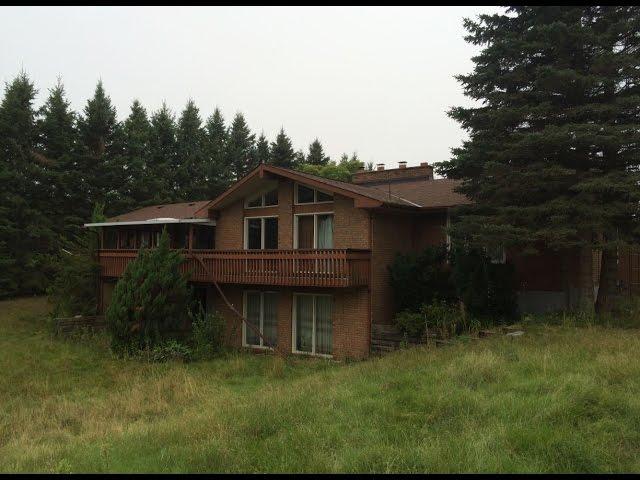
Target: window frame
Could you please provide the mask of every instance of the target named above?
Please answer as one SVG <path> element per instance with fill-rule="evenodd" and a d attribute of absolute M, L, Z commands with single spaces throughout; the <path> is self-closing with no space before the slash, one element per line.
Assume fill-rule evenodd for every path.
<path fill-rule="evenodd" d="M 264 248 L 265 242 L 265 219 L 270 218 L 274 218 L 278 219 L 280 217 L 277 215 L 266 215 L 262 216 L 245 216 L 243 221 L 244 225 L 243 231 L 244 229 L 243 250 L 268 250 Z M 248 246 L 249 240 L 248 235 L 249 231 L 249 227 L 248 227 L 250 219 L 261 219 L 261 249 L 249 249 Z M 279 231 L 279 224 L 278 226 L 278 233 Z"/>
<path fill-rule="evenodd" d="M 332 337 L 333 335 L 333 314 L 335 301 L 332 294 L 324 294 L 310 293 L 294 292 L 292 296 L 293 297 L 292 308 L 292 354 L 305 355 L 330 359 L 333 358 L 333 354 L 328 354 L 316 353 L 316 297 L 327 297 L 331 298 L 332 306 L 332 316 L 331 320 L 332 324 Z M 297 296 L 309 296 L 313 297 L 313 311 L 312 334 L 312 348 L 311 352 L 299 351 L 297 348 Z M 334 343 L 332 338 L 331 350 L 333 351 Z"/>
<path fill-rule="evenodd" d="M 485 248 L 485 253 L 489 259 L 490 263 L 495 264 L 506 264 L 506 249 L 503 244 L 501 244 L 496 247 L 501 254 L 500 258 L 493 257 L 488 248 Z"/>
<path fill-rule="evenodd" d="M 294 214 L 293 237 L 293 249 L 297 250 L 299 249 L 298 244 L 299 243 L 298 236 L 298 217 L 303 216 L 314 216 L 314 232 L 313 245 L 312 250 L 318 250 L 317 243 L 318 221 L 318 215 L 333 215 L 333 225 L 335 231 L 335 215 L 334 211 L 324 211 L 320 212 L 298 213 Z M 334 246 L 330 249 L 335 249 L 335 236 L 334 237 Z"/>
<path fill-rule="evenodd" d="M 252 196 L 246 197 L 244 203 L 244 209 L 257 209 L 264 208 L 279 207 L 279 199 L 280 195 L 279 194 L 278 187 L 274 188 L 259 194 Z M 276 204 L 270 205 L 265 204 L 265 196 L 275 190 L 276 192 L 277 200 Z M 249 206 L 249 202 L 258 198 L 259 195 L 262 203 L 258 206 Z"/>
<path fill-rule="evenodd" d="M 294 205 L 308 205 L 323 204 L 334 203 L 334 193 L 328 193 L 327 191 L 315 188 L 305 184 L 296 182 L 294 184 Z M 313 198 L 314 198 L 313 202 L 302 202 L 302 203 L 298 201 L 298 186 L 303 186 L 310 189 L 314 191 Z M 333 196 L 331 200 L 323 201 L 317 201 L 318 192 L 324 193 L 324 194 Z"/>
<path fill-rule="evenodd" d="M 245 290 L 243 293 L 243 317 L 247 320 L 247 300 L 248 294 L 260 294 L 260 315 L 259 330 L 262 336 L 264 336 L 264 294 L 275 294 L 278 300 L 278 291 Z M 274 347 L 263 344 L 263 338 L 258 337 L 260 345 L 248 344 L 246 335 L 247 331 L 246 322 L 242 321 L 242 346 L 246 348 L 251 348 L 274 351 Z M 276 346 L 278 342 L 277 321 L 276 322 Z M 276 304 L 278 303 L 276 299 Z"/>

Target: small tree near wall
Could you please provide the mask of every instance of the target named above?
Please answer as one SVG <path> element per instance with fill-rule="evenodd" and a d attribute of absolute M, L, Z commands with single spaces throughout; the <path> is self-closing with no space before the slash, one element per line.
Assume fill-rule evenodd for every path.
<path fill-rule="evenodd" d="M 150 250 L 142 249 L 136 259 L 131 262 L 115 287 L 111 303 L 106 311 L 106 321 L 112 337 L 112 349 L 118 354 L 153 347 L 159 344 L 182 325 L 187 315 L 189 298 L 189 292 L 186 276 L 180 272 L 180 267 L 184 260 L 181 254 L 170 250 L 166 228 L 161 237 L 158 247 Z"/>

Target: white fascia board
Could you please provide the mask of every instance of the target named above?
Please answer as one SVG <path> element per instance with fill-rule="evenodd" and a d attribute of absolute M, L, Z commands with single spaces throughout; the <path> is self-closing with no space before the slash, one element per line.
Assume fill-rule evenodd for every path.
<path fill-rule="evenodd" d="M 215 220 L 207 219 L 206 218 L 190 219 L 159 218 L 157 219 L 152 219 L 139 221 L 119 222 L 111 222 L 89 223 L 84 224 L 84 227 L 101 227 L 122 226 L 145 225 L 175 224 L 183 223 L 186 224 L 197 224 L 211 226 L 215 226 L 216 224 Z"/>

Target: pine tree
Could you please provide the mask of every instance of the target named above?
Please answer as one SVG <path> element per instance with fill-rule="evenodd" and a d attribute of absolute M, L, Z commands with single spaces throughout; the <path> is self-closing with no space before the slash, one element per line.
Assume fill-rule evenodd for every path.
<path fill-rule="evenodd" d="M 176 199 L 176 184 L 175 171 L 172 167 L 176 161 L 176 125 L 174 116 L 164 102 L 161 108 L 151 116 L 151 124 L 149 144 L 149 160 L 148 169 L 149 177 L 147 181 L 149 190 L 152 194 L 149 200 L 150 204 L 170 203 Z"/>
<path fill-rule="evenodd" d="M 296 156 L 290 138 L 285 133 L 282 127 L 276 138 L 275 142 L 272 142 L 270 151 L 271 163 L 276 166 L 287 168 L 294 168 L 296 161 Z"/>
<path fill-rule="evenodd" d="M 202 200 L 207 198 L 207 162 L 205 142 L 205 132 L 202 126 L 202 121 L 198 109 L 193 101 L 189 100 L 178 121 L 176 148 L 177 153 L 175 166 L 177 183 L 177 197 L 183 201 Z"/>
<path fill-rule="evenodd" d="M 123 124 L 123 167 L 126 166 L 124 181 L 120 187 L 121 192 L 120 196 L 123 204 L 123 209 L 130 210 L 146 204 L 150 204 L 154 194 L 153 190 L 155 183 L 152 178 L 154 172 L 148 167 L 150 154 L 151 125 L 145 109 L 137 99 L 132 104 L 130 114 Z"/>
<path fill-rule="evenodd" d="M 98 297 L 100 274 L 101 269 L 96 256 L 96 252 L 100 245 L 100 238 L 96 229 L 86 228 L 65 248 L 61 250 L 55 258 L 55 275 L 50 285 L 47 289 L 49 300 L 53 307 L 54 316 L 96 315 L 98 306 Z M 91 223 L 104 222 L 103 205 L 96 205 L 90 218 Z"/>
<path fill-rule="evenodd" d="M 266 164 L 271 163 L 271 155 L 269 143 L 263 132 L 262 132 L 257 141 L 255 150 L 256 152 L 255 156 L 257 164 Z"/>
<path fill-rule="evenodd" d="M 205 126 L 206 136 L 206 147 L 209 166 L 207 170 L 208 186 L 207 192 L 208 198 L 213 199 L 223 192 L 229 185 L 231 180 L 230 166 L 226 162 L 225 150 L 228 138 L 228 135 L 223 116 L 217 107 L 207 121 Z"/>
<path fill-rule="evenodd" d="M 162 342 L 171 331 L 175 331 L 182 323 L 187 313 L 189 295 L 187 276 L 179 270 L 185 259 L 180 253 L 169 248 L 169 237 L 165 228 L 162 234 L 158 247 L 153 249 L 142 249 L 136 259 L 130 263 L 115 287 L 111 302 L 106 313 L 107 325 L 112 338 L 112 349 L 118 353 L 130 352 L 144 348 L 151 348 Z"/>
<path fill-rule="evenodd" d="M 53 223 L 54 230 L 67 241 L 72 241 L 80 231 L 81 224 L 88 219 L 83 217 L 83 211 L 80 207 L 85 201 L 78 187 L 81 183 L 81 177 L 78 171 L 78 135 L 76 125 L 76 114 L 71 110 L 63 85 L 59 79 L 57 85 L 50 90 L 48 98 L 39 113 L 37 150 L 48 172 L 48 213 L 57 220 Z"/>
<path fill-rule="evenodd" d="M 41 292 L 47 285 L 51 269 L 47 254 L 55 250 L 59 239 L 52 227 L 52 222 L 56 219 L 47 214 L 47 202 L 50 190 L 47 183 L 49 179 L 44 166 L 47 162 L 35 150 L 37 140 L 36 115 L 33 105 L 36 89 L 25 73 L 21 73 L 13 81 L 6 85 L 4 97 L 0 106 L 0 174 L 3 181 L 0 208 L 0 266 L 0 296 Z"/>
<path fill-rule="evenodd" d="M 483 245 L 505 244 L 534 249 L 545 247 L 559 250 L 565 259 L 581 249 L 580 287 L 583 307 L 591 308 L 593 293 L 591 278 L 591 248 L 604 247 L 602 273 L 613 271 L 605 264 L 615 259 L 615 248 L 619 243 L 632 241 L 638 231 L 639 211 L 640 127 L 638 105 L 640 99 L 639 44 L 640 8 L 633 6 L 578 6 L 566 7 L 519 6 L 509 8 L 505 14 L 482 15 L 477 22 L 466 19 L 467 41 L 484 48 L 473 60 L 476 66 L 471 74 L 458 76 L 466 95 L 482 105 L 471 107 L 455 107 L 448 113 L 469 132 L 470 138 L 453 151 L 452 160 L 438 164 L 439 173 L 464 180 L 461 190 L 476 202 L 463 210 L 452 231 L 452 236 Z M 601 280 L 601 294 L 608 295 L 611 282 Z"/>
<path fill-rule="evenodd" d="M 322 145 L 317 138 L 309 145 L 309 153 L 306 158 L 306 163 L 313 165 L 326 165 L 330 160 L 329 156 L 325 155 Z"/>
<path fill-rule="evenodd" d="M 83 149 L 83 154 L 79 163 L 78 168 L 82 182 L 78 187 L 83 189 L 85 200 L 83 207 L 82 218 L 89 218 L 91 206 L 97 203 L 104 203 L 108 215 L 122 212 L 117 210 L 121 201 L 118 188 L 124 179 L 125 173 L 119 157 L 121 153 L 120 128 L 116 118 L 116 111 L 105 91 L 102 82 L 98 81 L 93 98 L 88 101 L 83 113 L 78 122 L 78 126 Z"/>
<path fill-rule="evenodd" d="M 255 136 L 251 132 L 242 113 L 237 113 L 232 123 L 227 144 L 226 153 L 226 164 L 230 166 L 234 179 L 236 180 L 242 177 L 258 165 L 254 154 Z"/>

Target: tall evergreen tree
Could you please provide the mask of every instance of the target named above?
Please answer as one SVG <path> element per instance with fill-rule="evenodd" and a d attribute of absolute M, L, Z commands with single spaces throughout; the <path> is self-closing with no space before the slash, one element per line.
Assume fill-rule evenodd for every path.
<path fill-rule="evenodd" d="M 122 144 L 119 140 L 120 128 L 116 118 L 116 111 L 105 91 L 102 82 L 98 81 L 93 98 L 89 100 L 78 122 L 79 131 L 83 149 L 83 153 L 79 166 L 85 200 L 82 210 L 82 218 L 89 218 L 91 211 L 91 206 L 98 203 L 104 203 L 107 216 L 116 213 L 123 213 L 116 210 L 120 203 L 118 187 L 123 180 L 122 166 L 118 157 Z"/>
<path fill-rule="evenodd" d="M 226 164 L 230 166 L 234 179 L 239 179 L 251 170 L 257 166 L 256 157 L 254 153 L 255 135 L 251 133 L 244 117 L 241 113 L 237 113 L 232 123 L 229 133 L 226 150 Z"/>
<path fill-rule="evenodd" d="M 76 114 L 71 110 L 63 85 L 59 79 L 57 85 L 50 90 L 48 98 L 39 113 L 37 151 L 42 157 L 44 165 L 48 172 L 48 211 L 56 220 L 53 225 L 55 231 L 67 241 L 71 241 L 79 234 L 82 223 L 87 220 L 82 216 L 84 212 L 79 208 L 85 201 L 78 187 L 81 183 L 81 177 L 78 171 L 78 135 L 76 125 Z"/>
<path fill-rule="evenodd" d="M 217 107 L 207 121 L 205 126 L 206 136 L 206 148 L 209 165 L 207 171 L 207 192 L 208 198 L 214 199 L 227 188 L 231 181 L 230 166 L 226 162 L 225 150 L 228 138 L 228 132 L 222 114 Z"/>
<path fill-rule="evenodd" d="M 285 133 L 282 127 L 276 138 L 275 142 L 272 142 L 270 151 L 271 163 L 276 166 L 287 168 L 293 168 L 296 163 L 296 155 L 289 137 Z"/>
<path fill-rule="evenodd" d="M 124 172 L 124 181 L 121 187 L 121 199 L 125 208 L 130 209 L 136 208 L 142 205 L 149 204 L 154 194 L 153 190 L 155 183 L 152 178 L 154 173 L 149 167 L 151 126 L 145 109 L 138 100 L 134 100 L 131 107 L 131 111 L 123 126 L 123 136 L 124 142 L 122 155 Z"/>
<path fill-rule="evenodd" d="M 325 155 L 322 145 L 317 138 L 309 145 L 309 153 L 306 158 L 306 163 L 313 165 L 326 165 L 330 160 L 329 156 Z"/>
<path fill-rule="evenodd" d="M 268 141 L 263 132 L 262 132 L 257 141 L 255 151 L 256 163 L 261 164 L 266 164 L 271 163 L 271 157 L 270 146 Z"/>
<path fill-rule="evenodd" d="M 468 97 L 482 103 L 477 107 L 455 107 L 448 113 L 469 132 L 470 138 L 453 151 L 452 160 L 437 165 L 441 174 L 464 180 L 461 190 L 477 203 L 463 209 L 451 235 L 486 245 L 503 244 L 534 248 L 545 246 L 563 252 L 562 258 L 568 258 L 579 248 L 581 252 L 580 287 L 583 307 L 593 306 L 593 291 L 591 283 L 591 248 L 604 247 L 602 273 L 616 271 L 606 265 L 615 260 L 615 247 L 622 242 L 631 241 L 638 230 L 639 212 L 640 124 L 640 71 L 636 68 L 640 63 L 640 8 L 633 6 L 574 6 L 570 7 L 519 6 L 508 8 L 504 14 L 482 15 L 478 21 L 465 20 L 468 41 L 484 48 L 474 59 L 474 72 L 458 77 Z M 601 278 L 601 295 L 610 293 L 611 281 Z"/>
<path fill-rule="evenodd" d="M 36 90 L 33 84 L 25 73 L 21 73 L 11 82 L 6 85 L 4 97 L 0 106 L 0 177 L 3 181 L 0 208 L 0 296 L 40 292 L 46 287 L 51 270 L 46 256 L 56 248 L 58 238 L 52 227 L 53 218 L 47 214 L 48 180 L 42 158 L 35 150 L 37 140 L 36 113 L 33 106 Z"/>
<path fill-rule="evenodd" d="M 161 109 L 153 113 L 151 120 L 149 147 L 149 161 L 147 170 L 149 174 L 148 182 L 149 190 L 152 194 L 149 200 L 150 204 L 170 203 L 176 199 L 176 187 L 175 170 L 171 167 L 175 164 L 177 155 L 176 146 L 176 125 L 174 116 L 164 102 Z"/>
<path fill-rule="evenodd" d="M 176 149 L 177 153 L 175 166 L 177 183 L 177 196 L 184 201 L 206 199 L 208 195 L 207 178 L 207 160 L 205 142 L 205 133 L 199 111 L 193 100 L 189 100 L 178 121 Z"/>

